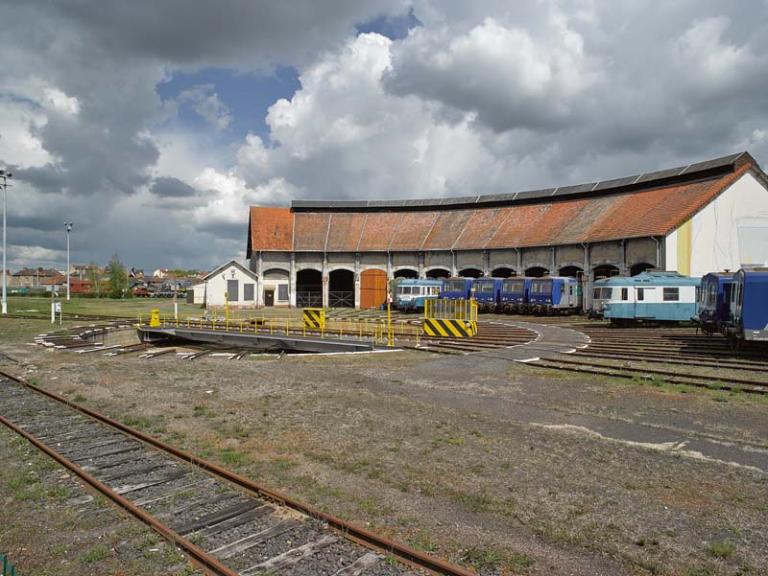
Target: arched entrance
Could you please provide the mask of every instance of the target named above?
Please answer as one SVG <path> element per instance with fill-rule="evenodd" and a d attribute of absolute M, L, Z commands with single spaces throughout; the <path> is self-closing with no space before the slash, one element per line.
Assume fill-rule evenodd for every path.
<path fill-rule="evenodd" d="M 535 266 L 529 268 L 525 270 L 525 276 L 530 277 L 543 277 L 549 275 L 549 270 L 545 268 L 539 266 Z"/>
<path fill-rule="evenodd" d="M 558 273 L 560 276 L 564 276 L 576 278 L 582 273 L 583 273 L 583 269 L 581 267 L 573 265 L 565 266 L 559 269 Z"/>
<path fill-rule="evenodd" d="M 458 275 L 461 277 L 470 278 L 479 278 L 483 276 L 483 271 L 476 268 L 466 268 L 459 271 Z"/>
<path fill-rule="evenodd" d="M 450 277 L 450 271 L 446 269 L 440 268 L 436 268 L 426 272 L 426 278 L 431 279 L 439 279 L 446 278 Z"/>
<path fill-rule="evenodd" d="M 354 272 L 344 269 L 333 270 L 329 274 L 329 283 L 328 306 L 332 308 L 345 307 L 350 307 L 354 308 L 355 304 L 354 295 Z"/>
<path fill-rule="evenodd" d="M 369 269 L 363 271 L 360 276 L 361 283 L 360 298 L 360 308 L 364 309 L 379 308 L 382 304 L 386 302 L 387 292 L 387 276 L 385 271 L 378 269 Z"/>
<path fill-rule="evenodd" d="M 607 264 L 606 264 L 595 267 L 593 270 L 594 279 L 597 280 L 604 278 L 609 278 L 620 274 L 619 268 L 613 265 Z"/>
<path fill-rule="evenodd" d="M 268 269 L 264 271 L 262 283 L 263 289 L 263 304 L 266 306 L 273 306 L 280 305 L 284 306 L 289 304 L 289 271 L 281 269 Z"/>
<path fill-rule="evenodd" d="M 401 278 L 414 279 L 418 278 L 418 272 L 413 269 L 401 269 L 394 272 L 394 278 Z"/>
<path fill-rule="evenodd" d="M 320 271 L 312 269 L 304 269 L 297 272 L 296 287 L 296 306 L 301 308 L 308 307 L 322 307 L 322 276 Z"/>
<path fill-rule="evenodd" d="M 502 278 L 507 278 L 516 276 L 516 272 L 514 269 L 507 267 L 500 267 L 492 270 L 491 277 Z"/>
<path fill-rule="evenodd" d="M 635 276 L 641 273 L 655 268 L 655 266 L 645 262 L 637 263 L 631 266 L 630 271 L 630 276 Z"/>

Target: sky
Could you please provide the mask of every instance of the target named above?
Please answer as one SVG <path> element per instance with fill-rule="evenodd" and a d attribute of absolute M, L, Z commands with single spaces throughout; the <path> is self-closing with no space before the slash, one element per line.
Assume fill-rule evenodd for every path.
<path fill-rule="evenodd" d="M 122 0 L 0 0 L 4 25 L 0 40 L 0 165 L 14 173 L 8 189 L 8 263 L 13 270 L 26 266 L 65 267 L 65 221 L 72 221 L 72 263 L 105 263 L 115 252 L 128 266 L 211 269 L 228 259 L 244 260 L 249 205 L 288 205 L 292 199 L 383 199 L 490 194 L 588 182 L 676 166 L 746 150 L 768 168 L 768 0 L 529 0 L 323 0 L 251 0 L 126 2 Z"/>

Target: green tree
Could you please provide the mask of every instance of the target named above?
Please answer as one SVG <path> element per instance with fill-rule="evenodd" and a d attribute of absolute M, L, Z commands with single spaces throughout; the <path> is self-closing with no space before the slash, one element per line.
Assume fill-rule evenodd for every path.
<path fill-rule="evenodd" d="M 91 290 L 97 297 L 101 297 L 102 283 L 102 275 L 101 271 L 96 263 L 92 261 L 88 266 L 86 273 L 86 278 L 90 284 Z"/>
<path fill-rule="evenodd" d="M 118 255 L 114 254 L 107 266 L 107 276 L 109 280 L 110 290 L 109 294 L 111 298 L 122 298 L 126 296 L 128 292 L 128 276 L 126 268 L 120 260 Z"/>

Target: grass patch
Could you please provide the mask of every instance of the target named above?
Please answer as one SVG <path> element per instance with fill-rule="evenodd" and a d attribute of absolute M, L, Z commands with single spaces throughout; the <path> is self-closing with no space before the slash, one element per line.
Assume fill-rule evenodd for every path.
<path fill-rule="evenodd" d="M 201 405 L 195 405 L 193 408 L 193 416 L 198 417 L 212 418 L 215 417 L 215 413 L 209 408 L 205 406 Z"/>
<path fill-rule="evenodd" d="M 466 550 L 462 556 L 462 561 L 472 566 L 479 571 L 491 571 L 516 572 L 526 569 L 534 565 L 535 561 L 525 554 L 519 553 L 506 553 L 490 548 L 485 548 L 473 547 Z"/>
<path fill-rule="evenodd" d="M 102 561 L 108 557 L 110 551 L 108 547 L 104 545 L 97 545 L 84 554 L 79 557 L 80 562 L 84 564 L 90 564 Z"/>
<path fill-rule="evenodd" d="M 736 546 L 732 542 L 726 541 L 712 542 L 707 549 L 708 553 L 715 558 L 724 559 L 732 558 L 736 551 Z"/>
<path fill-rule="evenodd" d="M 73 402 L 80 403 L 84 402 L 88 399 L 86 397 L 81 394 L 77 394 L 72 398 Z"/>
<path fill-rule="evenodd" d="M 248 460 L 247 456 L 243 453 L 236 450 L 232 448 L 225 448 L 220 451 L 219 457 L 224 464 L 231 465 L 235 466 L 245 464 Z"/>

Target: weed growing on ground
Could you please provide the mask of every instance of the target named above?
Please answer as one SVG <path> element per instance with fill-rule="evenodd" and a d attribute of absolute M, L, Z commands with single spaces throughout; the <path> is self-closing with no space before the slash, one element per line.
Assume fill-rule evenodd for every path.
<path fill-rule="evenodd" d="M 84 564 L 90 564 L 98 562 L 103 560 L 108 557 L 109 553 L 109 549 L 104 545 L 97 545 L 84 554 L 79 557 L 80 562 Z"/>
<path fill-rule="evenodd" d="M 726 541 L 722 541 L 718 542 L 714 542 L 709 545 L 708 550 L 709 554 L 716 558 L 725 559 L 732 557 L 735 553 L 736 547 L 732 542 Z"/>
<path fill-rule="evenodd" d="M 497 571 L 502 570 L 505 572 L 518 572 L 534 565 L 534 560 L 525 554 L 517 553 L 506 553 L 490 548 L 473 547 L 466 550 L 462 556 L 462 560 L 479 571 Z"/>
<path fill-rule="evenodd" d="M 243 453 L 236 450 L 232 448 L 225 448 L 220 451 L 219 457 L 224 464 L 238 466 L 236 465 L 241 465 L 247 462 L 247 456 Z"/>

